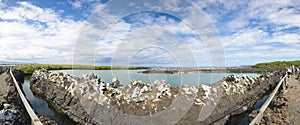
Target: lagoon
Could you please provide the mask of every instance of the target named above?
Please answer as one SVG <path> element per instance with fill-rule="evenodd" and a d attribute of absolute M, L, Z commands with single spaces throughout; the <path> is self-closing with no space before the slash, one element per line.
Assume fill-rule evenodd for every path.
<path fill-rule="evenodd" d="M 84 74 L 93 73 L 95 74 L 99 77 L 101 77 L 101 81 L 107 82 L 111 82 L 112 81 L 112 77 L 116 76 L 119 80 L 122 85 L 129 85 L 131 80 L 141 80 L 142 82 L 149 83 L 154 83 L 155 80 L 164 80 L 169 84 L 173 86 L 180 86 L 184 84 L 191 85 L 196 85 L 203 84 L 208 85 L 223 79 L 223 77 L 233 74 L 233 73 L 210 73 L 198 72 L 183 74 L 162 74 L 164 73 L 151 74 L 137 73 L 144 70 L 52 70 L 52 72 L 60 72 L 67 73 L 73 76 L 80 77 Z M 235 75 L 239 76 L 246 75 L 250 77 L 256 77 L 261 75 L 262 74 L 254 73 L 234 73 Z"/>

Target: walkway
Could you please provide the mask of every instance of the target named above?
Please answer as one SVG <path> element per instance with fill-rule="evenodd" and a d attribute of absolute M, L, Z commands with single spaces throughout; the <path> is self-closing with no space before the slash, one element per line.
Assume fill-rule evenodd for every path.
<path fill-rule="evenodd" d="M 27 125 L 30 124 L 30 120 L 29 116 L 26 111 L 19 97 L 17 92 L 15 92 L 16 90 L 13 83 L 11 81 L 11 76 L 5 71 L 4 73 L 0 74 L 0 110 L 1 108 L 0 117 L 0 123 L 1 125 L 4 124 L 23 124 Z"/>
<path fill-rule="evenodd" d="M 290 97 L 288 102 L 288 106 L 289 112 L 291 116 L 292 117 L 291 122 L 293 125 L 298 125 L 300 122 L 300 81 L 295 79 L 296 78 L 290 78 L 289 81 L 289 87 L 288 94 Z"/>
<path fill-rule="evenodd" d="M 0 90 L 0 100 L 7 100 L 5 99 L 6 97 L 8 92 L 7 92 L 9 89 L 8 83 L 4 80 L 9 77 L 11 77 L 5 72 L 1 74 L 0 75 L 0 87 L 1 85 Z"/>

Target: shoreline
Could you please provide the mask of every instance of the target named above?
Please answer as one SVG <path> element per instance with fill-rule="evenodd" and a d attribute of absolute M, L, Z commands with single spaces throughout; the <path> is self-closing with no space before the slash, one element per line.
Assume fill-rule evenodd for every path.
<path fill-rule="evenodd" d="M 180 74 L 197 73 L 222 73 L 220 72 L 225 73 L 260 73 L 273 72 L 277 70 L 282 70 L 286 68 L 261 68 L 243 67 L 232 67 L 230 68 L 164 68 L 148 69 L 140 72 L 138 73 L 153 74 L 157 73 L 166 74 Z"/>

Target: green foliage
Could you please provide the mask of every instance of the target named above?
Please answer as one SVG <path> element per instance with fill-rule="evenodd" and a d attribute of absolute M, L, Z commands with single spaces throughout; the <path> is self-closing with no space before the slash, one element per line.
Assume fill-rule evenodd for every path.
<path fill-rule="evenodd" d="M 77 69 L 94 70 L 109 70 L 126 69 L 132 70 L 137 69 L 145 69 L 149 67 L 145 67 L 129 66 L 102 66 L 84 65 L 77 64 L 75 65 L 68 65 L 50 64 L 30 64 L 28 65 L 20 65 L 15 67 L 15 69 L 19 70 L 23 70 L 25 74 L 29 75 L 33 73 L 34 71 L 39 69 L 54 70 L 72 69 Z"/>
<path fill-rule="evenodd" d="M 32 65 L 24 65 L 16 66 L 15 69 L 19 70 L 23 70 L 25 74 L 31 74 L 36 70 L 40 69 L 55 70 L 68 69 L 72 69 L 72 65 L 65 65 L 51 64 L 47 65 L 49 64 L 36 64 Z"/>
<path fill-rule="evenodd" d="M 256 68 L 282 68 L 289 67 L 293 65 L 297 67 L 300 67 L 300 60 L 297 60 L 293 61 L 276 61 L 272 62 L 260 63 L 256 64 L 253 66 L 251 67 Z"/>

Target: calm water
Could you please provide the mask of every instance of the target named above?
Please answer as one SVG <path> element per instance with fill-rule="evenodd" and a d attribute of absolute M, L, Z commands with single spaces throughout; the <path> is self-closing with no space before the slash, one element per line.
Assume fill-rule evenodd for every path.
<path fill-rule="evenodd" d="M 101 77 L 101 81 L 107 82 L 111 82 L 113 76 L 117 76 L 122 85 L 127 85 L 129 84 L 131 80 L 141 80 L 144 82 L 148 83 L 152 83 L 156 80 L 164 80 L 168 83 L 175 86 L 180 86 L 183 84 L 193 85 L 204 84 L 210 84 L 218 81 L 222 79 L 223 79 L 224 76 L 230 75 L 233 73 L 226 74 L 228 73 L 199 73 L 179 74 L 150 74 L 138 73 L 138 72 L 143 70 L 59 70 L 59 72 L 67 73 L 73 76 L 80 77 L 82 77 L 83 74 L 87 74 L 91 72 L 95 73 L 96 75 Z M 261 74 L 253 73 L 235 73 L 235 74 L 240 76 L 243 75 L 254 76 L 258 76 Z M 58 71 L 54 71 L 52 72 L 56 72 Z"/>
<path fill-rule="evenodd" d="M 64 115 L 60 113 L 55 111 L 53 107 L 51 107 L 45 99 L 37 95 L 33 94 L 30 88 L 30 82 L 29 80 L 25 80 L 23 84 L 22 83 L 22 88 L 25 95 L 27 99 L 36 113 L 48 117 L 56 122 L 60 125 L 67 125 L 76 124 L 70 120 Z"/>

